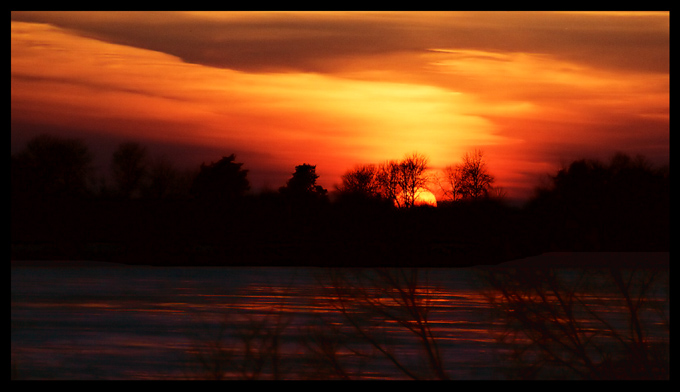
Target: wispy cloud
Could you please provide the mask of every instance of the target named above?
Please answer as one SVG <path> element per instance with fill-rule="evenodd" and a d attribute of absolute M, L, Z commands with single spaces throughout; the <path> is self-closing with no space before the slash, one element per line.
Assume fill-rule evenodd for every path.
<path fill-rule="evenodd" d="M 224 148 L 224 153 L 243 151 L 251 161 L 251 175 L 274 168 L 282 173 L 305 160 L 314 163 L 328 186 L 353 164 L 399 157 L 415 150 L 428 154 L 435 167 L 453 163 L 469 148 L 483 147 L 501 185 L 526 194 L 531 173 L 545 172 L 556 161 L 593 153 L 608 154 L 614 150 L 638 150 L 660 159 L 668 156 L 669 104 L 669 13 L 377 12 L 362 13 L 162 12 L 12 12 L 12 124 L 23 121 L 163 142 Z M 22 138 L 13 130 L 13 141 Z"/>

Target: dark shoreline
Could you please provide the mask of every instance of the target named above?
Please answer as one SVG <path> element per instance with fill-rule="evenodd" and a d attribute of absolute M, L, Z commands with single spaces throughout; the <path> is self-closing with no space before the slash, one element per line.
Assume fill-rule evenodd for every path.
<path fill-rule="evenodd" d="M 670 269 L 670 252 L 547 252 L 542 254 L 494 263 L 490 262 L 477 264 L 445 265 L 428 264 L 410 265 L 400 264 L 379 266 L 389 268 L 477 268 L 497 267 L 518 268 L 543 268 L 547 267 L 558 268 L 643 268 Z M 91 260 L 29 259 L 11 259 L 11 268 L 20 267 L 124 267 L 128 266 L 149 267 L 208 267 L 243 268 L 272 267 L 349 268 L 368 268 L 377 267 L 376 265 L 355 263 L 342 266 L 324 263 L 311 264 L 281 263 L 253 263 L 249 264 L 237 263 L 232 264 L 224 263 L 195 263 L 159 262 L 155 263 L 115 261 Z"/>
<path fill-rule="evenodd" d="M 564 200 L 547 207 L 529 205 L 521 208 L 510 206 L 498 200 L 460 201 L 435 207 L 417 207 L 401 209 L 371 200 L 340 200 L 333 202 L 304 203 L 286 199 L 277 193 L 250 196 L 230 203 L 210 203 L 192 199 L 163 200 L 137 199 L 126 200 L 94 198 L 72 199 L 32 199 L 13 197 L 11 208 L 11 260 L 88 260 L 138 265 L 181 266 L 248 266 L 391 267 L 410 267 L 451 268 L 492 265 L 535 257 L 551 252 L 668 252 L 670 248 L 670 221 L 667 205 L 650 203 L 630 208 L 626 205 L 599 203 L 566 209 Z M 590 260 L 565 263 L 579 265 L 619 263 Z M 535 260 L 525 260 L 524 264 L 541 263 Z"/>

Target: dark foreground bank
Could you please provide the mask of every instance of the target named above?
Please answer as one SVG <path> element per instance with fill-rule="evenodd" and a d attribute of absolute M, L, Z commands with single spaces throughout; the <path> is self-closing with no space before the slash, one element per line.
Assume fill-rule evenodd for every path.
<path fill-rule="evenodd" d="M 88 200 L 41 203 L 18 203 L 12 206 L 11 260 L 93 260 L 128 264 L 206 266 L 323 266 L 346 267 L 462 267 L 493 264 L 535 256 L 548 252 L 669 252 L 669 230 L 663 216 L 622 214 L 590 221 L 527 208 L 515 208 L 494 202 L 458 204 L 452 206 L 397 209 L 382 205 L 352 205 L 339 203 L 309 206 L 284 205 L 279 199 L 259 197 L 245 200 L 238 204 L 217 207 L 189 201 L 153 201 L 139 200 L 117 201 Z"/>

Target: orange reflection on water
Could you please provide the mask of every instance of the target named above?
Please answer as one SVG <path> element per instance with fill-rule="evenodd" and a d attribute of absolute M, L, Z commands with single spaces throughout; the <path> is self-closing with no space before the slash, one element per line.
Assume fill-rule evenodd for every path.
<path fill-rule="evenodd" d="M 319 281 L 302 279 L 280 282 L 257 282 L 232 288 L 216 278 L 217 288 L 210 290 L 200 285 L 179 290 L 174 286 L 166 292 L 153 288 L 136 295 L 110 295 L 102 293 L 99 284 L 77 286 L 78 295 L 66 294 L 40 298 L 31 288 L 31 297 L 15 294 L 22 286 L 13 284 L 12 309 L 12 362 L 28 367 L 26 358 L 41 358 L 38 366 L 30 368 L 42 375 L 38 369 L 69 368 L 75 378 L 88 372 L 78 362 L 105 361 L 112 378 L 189 378 L 193 377 L 274 378 L 278 367 L 281 378 L 342 378 L 343 373 L 350 378 L 369 379 L 392 379 L 407 378 L 381 350 L 390 355 L 401 365 L 415 369 L 413 375 L 423 378 L 437 378 L 428 364 L 425 370 L 417 367 L 429 363 L 427 349 L 435 348 L 447 374 L 469 376 L 472 369 L 504 365 L 495 361 L 514 347 L 529 347 L 536 336 L 525 326 L 516 323 L 522 309 L 504 299 L 514 298 L 534 307 L 538 321 L 558 332 L 571 327 L 580 337 L 598 343 L 598 348 L 606 349 L 621 338 L 626 342 L 629 336 L 629 310 L 620 295 L 603 287 L 597 277 L 598 292 L 589 292 L 562 286 L 571 296 L 573 313 L 567 313 L 549 308 L 558 297 L 554 292 L 527 291 L 510 281 L 505 282 L 518 291 L 508 298 L 488 288 L 473 288 L 471 275 L 461 271 L 458 278 L 433 279 L 443 273 L 372 274 L 369 270 L 355 276 L 344 270 L 342 275 Z M 655 309 L 667 310 L 665 299 L 651 294 L 640 302 L 647 309 L 640 314 L 646 333 L 645 338 L 650 347 L 662 347 L 668 343 L 667 319 L 656 315 Z M 23 340 L 14 337 L 25 332 L 29 337 Z M 418 335 L 421 325 L 427 333 Z M 258 360 L 264 365 L 256 372 Z M 129 287 L 139 287 L 139 281 Z"/>

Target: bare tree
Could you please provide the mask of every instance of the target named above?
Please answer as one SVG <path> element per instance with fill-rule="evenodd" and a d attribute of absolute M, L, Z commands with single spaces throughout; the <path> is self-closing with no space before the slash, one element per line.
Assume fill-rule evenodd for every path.
<path fill-rule="evenodd" d="M 401 173 L 400 177 L 402 181 L 401 186 L 404 202 L 406 207 L 413 207 L 421 192 L 427 188 L 429 184 L 429 178 L 426 173 L 428 166 L 428 160 L 425 156 L 415 153 L 400 161 L 399 168 Z"/>
<path fill-rule="evenodd" d="M 378 166 L 377 179 L 381 194 L 386 198 L 392 201 L 398 207 L 402 207 L 402 203 L 399 197 L 400 190 L 399 187 L 399 177 L 398 162 L 392 160 L 381 164 Z"/>
<path fill-rule="evenodd" d="M 462 169 L 461 165 L 451 165 L 444 168 L 443 172 L 443 176 L 437 178 L 438 183 L 444 198 L 450 201 L 456 201 L 461 199 L 462 195 L 460 187 L 461 183 Z"/>
<path fill-rule="evenodd" d="M 488 194 L 490 198 L 498 200 L 502 200 L 506 198 L 507 196 L 507 192 L 504 187 L 496 186 L 491 186 L 488 191 Z"/>
<path fill-rule="evenodd" d="M 380 196 L 380 187 L 377 180 L 378 170 L 378 166 L 371 164 L 364 165 L 360 165 L 342 175 L 342 183 L 338 188 L 339 191 L 344 193 L 361 195 L 369 197 L 376 197 Z"/>
<path fill-rule="evenodd" d="M 488 196 L 490 190 L 494 181 L 494 177 L 489 174 L 487 166 L 483 158 L 483 152 L 479 150 L 475 150 L 474 152 L 465 154 L 460 169 L 460 182 L 459 191 L 464 198 L 477 199 Z"/>
<path fill-rule="evenodd" d="M 427 173 L 428 167 L 428 159 L 423 155 L 416 153 L 407 156 L 401 161 L 389 161 L 383 164 L 378 167 L 377 180 L 380 186 L 381 192 L 385 197 L 393 201 L 399 207 L 403 207 L 410 208 L 414 206 L 416 201 L 421 193 L 429 187 L 430 179 Z"/>

